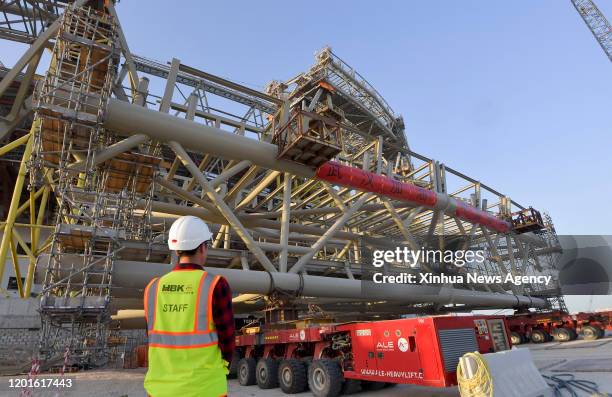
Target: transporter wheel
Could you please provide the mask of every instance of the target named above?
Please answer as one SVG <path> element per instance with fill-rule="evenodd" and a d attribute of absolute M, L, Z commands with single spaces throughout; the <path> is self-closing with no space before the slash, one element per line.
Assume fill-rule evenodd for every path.
<path fill-rule="evenodd" d="M 578 335 L 577 334 L 576 330 L 572 328 L 570 329 L 569 330 L 571 334 L 571 336 L 570 340 L 576 340 Z"/>
<path fill-rule="evenodd" d="M 532 342 L 537 344 L 546 342 L 548 338 L 548 334 L 541 330 L 537 329 L 532 331 L 531 336 L 531 340 Z"/>
<path fill-rule="evenodd" d="M 312 363 L 313 359 L 313 357 L 312 356 L 308 356 L 300 359 L 300 360 L 303 364 L 307 374 L 308 374 L 309 368 Z"/>
<path fill-rule="evenodd" d="M 522 339 L 520 334 L 516 332 L 511 332 L 511 336 L 510 337 L 512 345 L 518 345 L 522 343 L 523 343 Z"/>
<path fill-rule="evenodd" d="M 278 368 L 278 382 L 282 391 L 285 393 L 291 394 L 300 393 L 306 390 L 308 385 L 307 372 L 304 364 L 296 359 L 289 359 L 287 360 L 282 360 Z"/>
<path fill-rule="evenodd" d="M 256 364 L 255 359 L 251 358 L 242 358 L 238 363 L 237 375 L 239 383 L 243 386 L 248 386 L 256 384 Z"/>
<path fill-rule="evenodd" d="M 308 382 L 310 390 L 316 397 L 335 397 L 339 395 L 342 389 L 343 383 L 343 376 L 340 366 L 336 361 L 329 359 L 320 359 L 318 360 L 314 360 L 309 367 L 308 376 Z"/>
<path fill-rule="evenodd" d="M 348 395 L 358 393 L 362 391 L 361 381 L 356 379 L 346 379 L 343 384 L 342 390 L 341 393 L 343 395 Z"/>
<path fill-rule="evenodd" d="M 233 354 L 232 359 L 229 365 L 227 378 L 232 379 L 236 378 L 237 377 L 238 369 L 238 365 L 240 360 L 240 356 L 238 352 L 236 350 Z"/>
<path fill-rule="evenodd" d="M 571 340 L 571 331 L 566 328 L 557 328 L 554 334 L 554 337 L 555 341 L 562 342 L 566 342 Z"/>
<path fill-rule="evenodd" d="M 380 390 L 386 387 L 386 383 L 385 382 L 367 381 L 362 381 L 362 389 L 368 391 L 373 391 Z"/>
<path fill-rule="evenodd" d="M 599 338 L 600 336 L 600 332 L 598 328 L 593 326 L 588 325 L 583 327 L 582 332 L 583 338 L 586 340 L 595 340 Z"/>
<path fill-rule="evenodd" d="M 258 386 L 262 389 L 269 389 L 278 387 L 278 363 L 274 359 L 268 358 L 262 358 L 257 362 L 256 369 L 256 379 Z"/>

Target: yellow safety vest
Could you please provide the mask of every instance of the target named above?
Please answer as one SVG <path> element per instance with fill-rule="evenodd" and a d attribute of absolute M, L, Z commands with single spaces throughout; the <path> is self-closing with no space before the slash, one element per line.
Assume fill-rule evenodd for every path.
<path fill-rule="evenodd" d="M 227 361 L 223 360 L 218 344 L 218 337 L 213 320 L 212 309 L 213 290 L 220 276 L 211 276 L 204 271 L 193 269 L 182 269 L 173 271 L 159 278 L 153 279 L 145 290 L 144 300 L 149 342 L 148 353 L 149 366 L 144 382 L 144 387 L 149 395 L 153 397 L 179 396 L 186 397 L 217 397 L 227 395 Z"/>

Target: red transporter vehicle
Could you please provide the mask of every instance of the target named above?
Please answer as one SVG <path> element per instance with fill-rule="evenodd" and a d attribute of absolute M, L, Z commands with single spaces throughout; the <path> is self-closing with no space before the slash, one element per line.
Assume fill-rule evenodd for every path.
<path fill-rule="evenodd" d="M 612 311 L 601 311 L 597 312 L 582 312 L 572 315 L 571 316 L 575 329 L 582 334 L 584 339 L 593 340 L 604 337 L 606 330 L 612 330 Z"/>
<path fill-rule="evenodd" d="M 594 340 L 603 337 L 605 333 L 605 329 L 612 329 L 612 312 L 607 312 L 579 313 L 571 315 L 561 311 L 550 311 L 552 312 L 534 313 L 521 313 L 510 316 L 506 318 L 511 334 L 511 340 L 514 345 L 524 343 L 530 340 L 534 343 L 541 343 L 553 340 L 560 342 L 575 340 L 580 333 L 585 340 Z"/>
<path fill-rule="evenodd" d="M 576 339 L 577 335 L 576 331 L 571 324 L 571 320 L 566 313 L 559 311 L 553 311 L 541 313 L 532 312 L 526 313 L 518 313 L 506 318 L 511 334 L 511 340 L 514 345 L 528 342 L 530 340 L 534 343 L 542 343 L 550 341 L 554 338 L 559 341 Z"/>
<path fill-rule="evenodd" d="M 464 353 L 476 351 L 484 353 L 506 350 L 511 347 L 508 328 L 502 316 L 442 316 L 339 324 L 305 324 L 305 328 L 282 329 L 243 334 L 236 337 L 237 346 L 236 369 L 240 385 L 258 384 L 261 389 L 279 387 L 286 393 L 300 393 L 308 387 L 318 397 L 330 397 L 362 387 L 366 389 L 379 388 L 389 384 L 405 383 L 436 387 L 456 386 L 456 370 L 459 359 Z"/>

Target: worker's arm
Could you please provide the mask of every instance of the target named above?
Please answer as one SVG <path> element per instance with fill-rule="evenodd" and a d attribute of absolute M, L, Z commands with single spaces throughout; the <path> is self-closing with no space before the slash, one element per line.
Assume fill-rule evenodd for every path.
<path fill-rule="evenodd" d="M 232 306 L 232 294 L 229 285 L 222 276 L 217 283 L 213 292 L 213 318 L 218 336 L 218 344 L 223 357 L 226 361 L 231 362 L 232 357 L 235 346 L 235 342 L 234 335 L 235 327 Z"/>

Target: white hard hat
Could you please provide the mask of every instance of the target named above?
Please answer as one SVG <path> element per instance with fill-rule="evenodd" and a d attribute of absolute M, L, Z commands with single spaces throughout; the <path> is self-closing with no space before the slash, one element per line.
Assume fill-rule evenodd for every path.
<path fill-rule="evenodd" d="M 206 223 L 199 218 L 194 216 L 182 216 L 175 221 L 172 225 L 169 232 L 168 246 L 170 250 L 179 251 L 187 251 L 195 249 L 203 243 L 203 242 L 211 240 L 213 236 Z"/>

